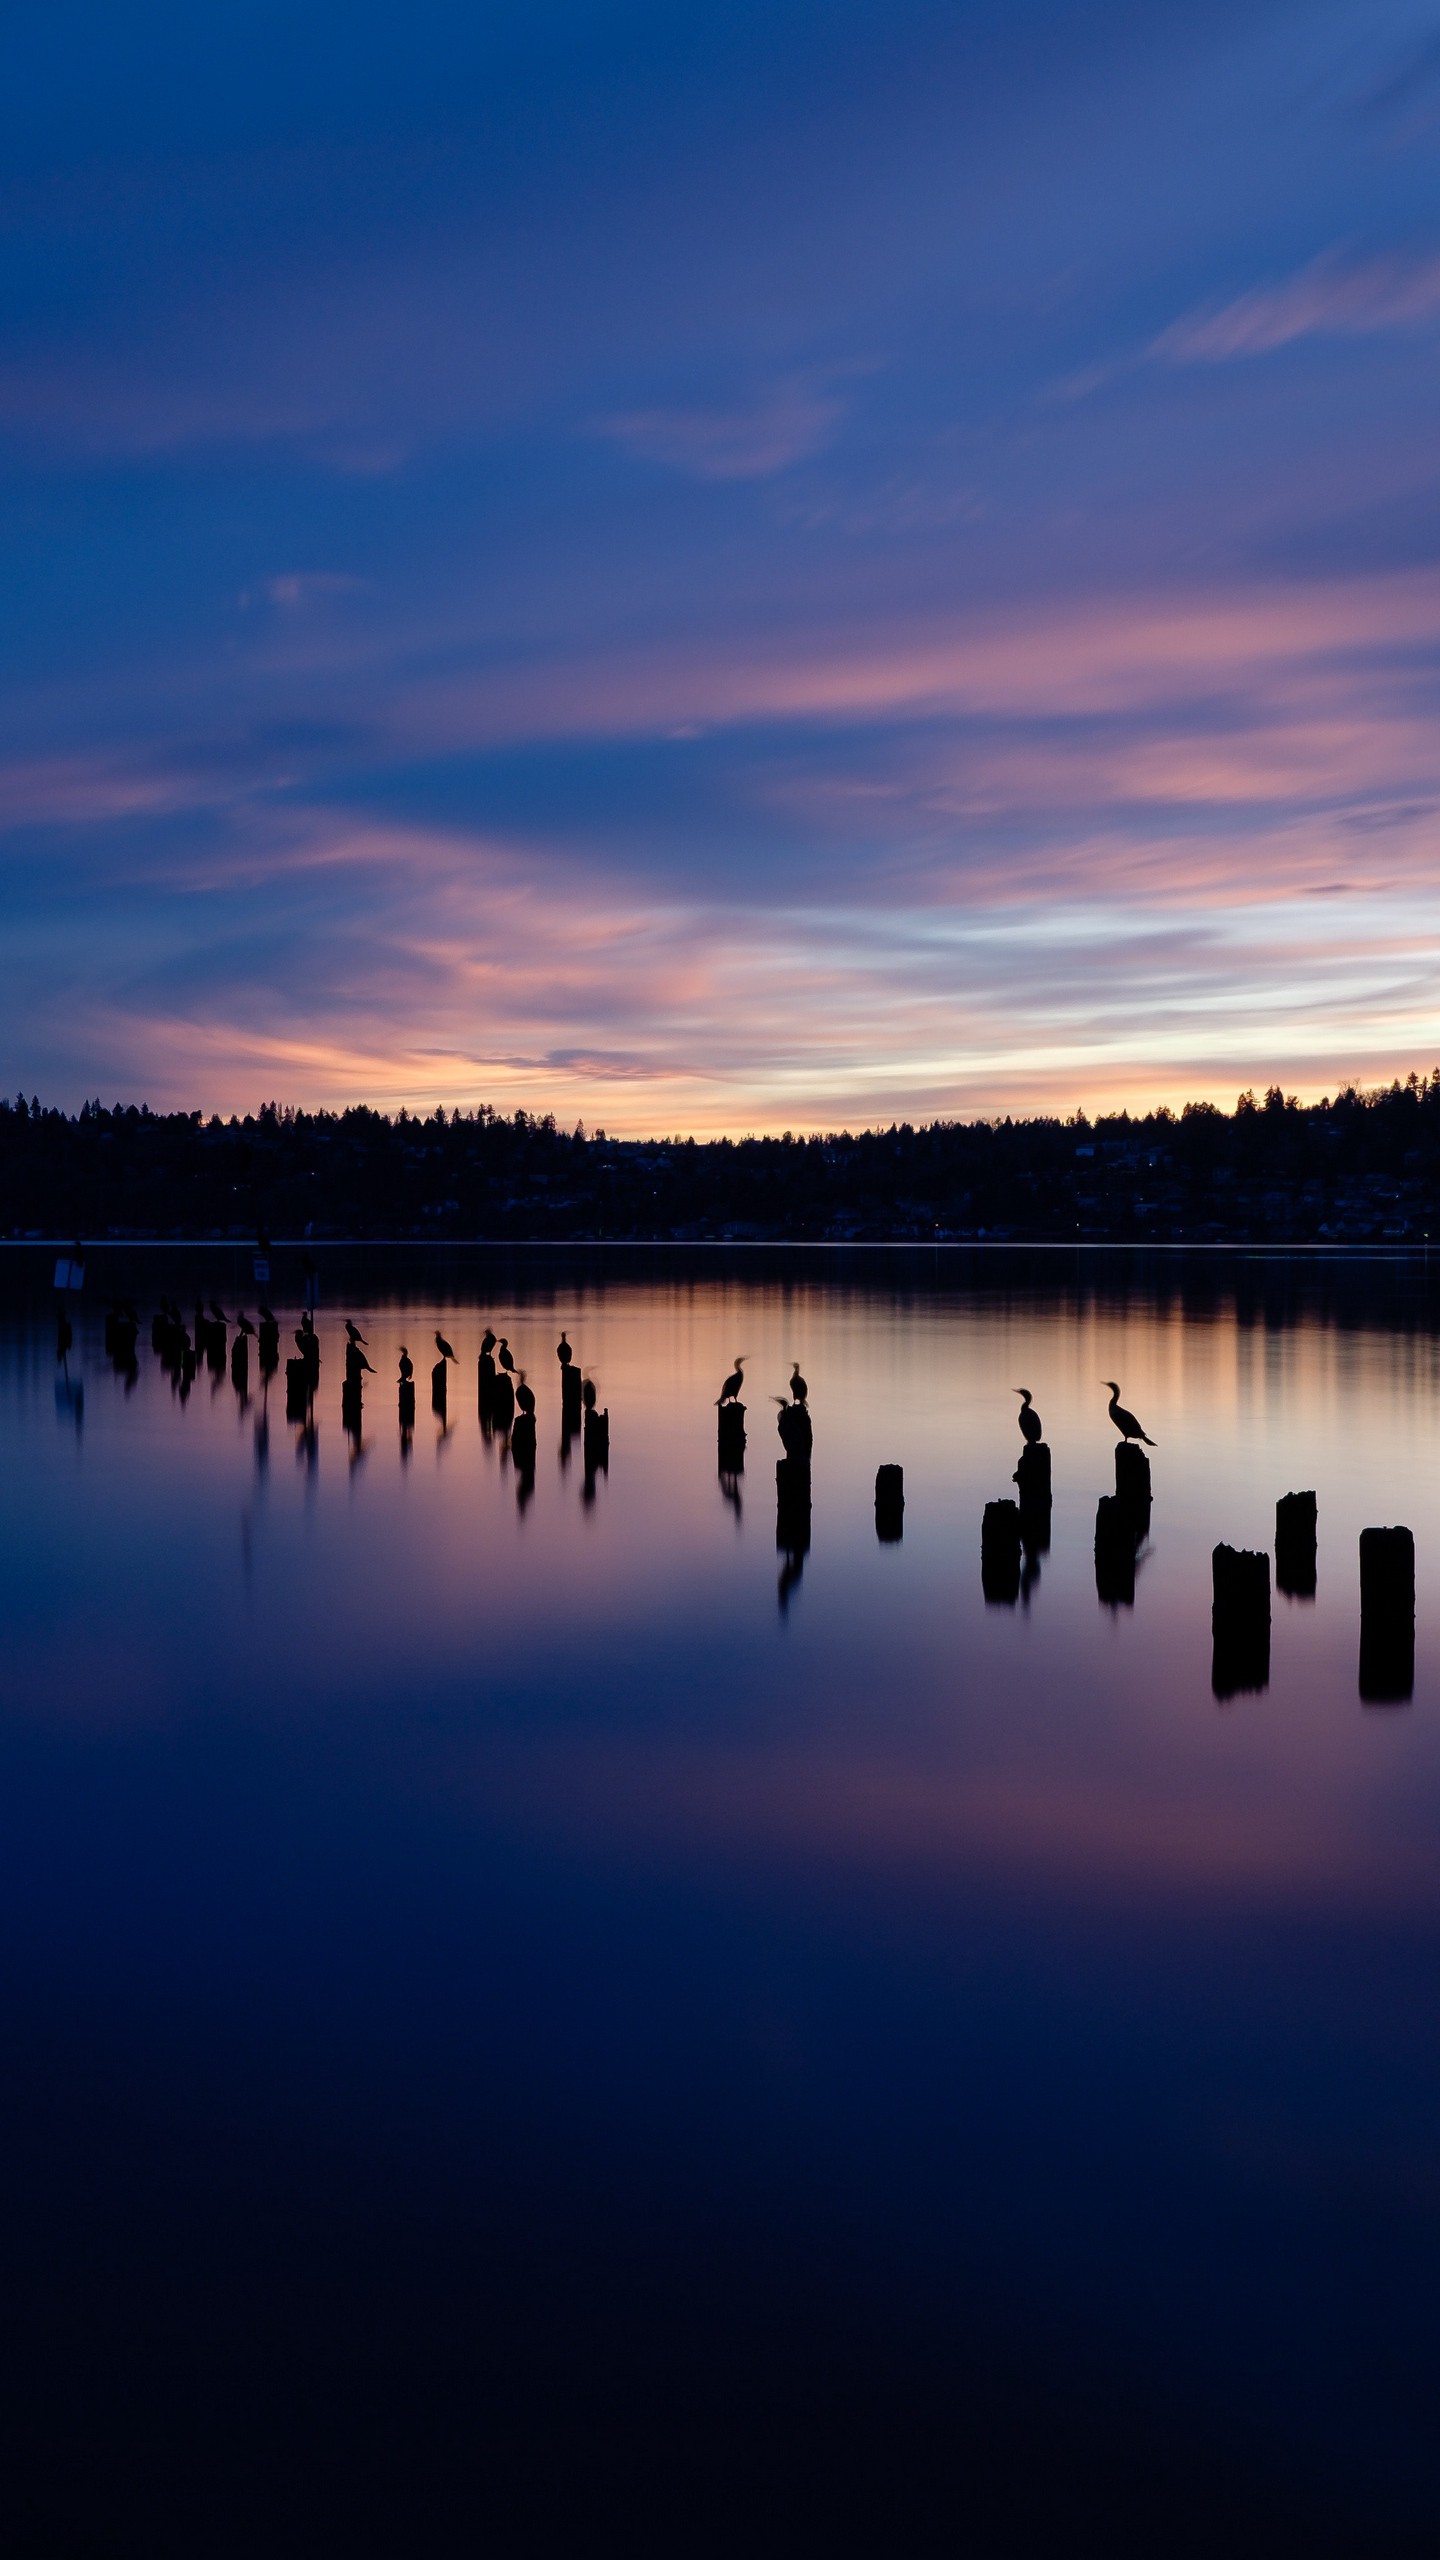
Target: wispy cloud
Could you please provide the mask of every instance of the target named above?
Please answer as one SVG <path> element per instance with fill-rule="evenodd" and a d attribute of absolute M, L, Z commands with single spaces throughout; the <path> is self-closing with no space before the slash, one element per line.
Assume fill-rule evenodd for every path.
<path fill-rule="evenodd" d="M 732 405 L 655 407 L 601 420 L 599 431 L 636 457 L 705 481 L 745 481 L 773 477 L 823 448 L 843 413 L 843 402 L 831 391 L 799 376 L 777 384 L 750 399 Z"/>
<path fill-rule="evenodd" d="M 1151 354 L 1176 364 L 1220 363 L 1267 354 L 1306 338 L 1367 336 L 1426 328 L 1440 318 L 1440 255 L 1411 256 L 1391 255 L 1359 259 L 1334 251 L 1322 255 L 1291 277 L 1252 288 L 1231 300 L 1198 308 L 1173 323 L 1152 342 Z"/>
<path fill-rule="evenodd" d="M 238 601 L 243 610 L 262 602 L 283 613 L 295 613 L 314 604 L 364 591 L 368 581 L 352 574 L 326 570 L 298 570 L 272 574 L 241 591 Z"/>

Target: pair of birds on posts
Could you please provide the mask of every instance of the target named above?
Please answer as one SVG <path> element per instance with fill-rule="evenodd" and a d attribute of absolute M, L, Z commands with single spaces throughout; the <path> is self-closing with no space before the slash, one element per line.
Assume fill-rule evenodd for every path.
<path fill-rule="evenodd" d="M 516 1403 L 522 1413 L 533 1416 L 535 1409 L 534 1391 L 528 1387 L 524 1370 L 517 1372 L 507 1338 L 498 1338 L 488 1327 L 482 1339 L 482 1355 L 495 1351 L 498 1366 L 505 1372 L 515 1376 Z M 434 1334 L 434 1341 L 442 1362 L 458 1365 L 457 1355 L 445 1336 L 437 1329 Z M 413 1381 L 413 1365 L 405 1345 L 400 1346 L 399 1374 L 402 1385 Z"/>
<path fill-rule="evenodd" d="M 733 1371 L 724 1382 L 717 1403 L 721 1406 L 739 1400 L 743 1386 L 743 1362 L 748 1355 L 735 1355 Z M 799 1371 L 798 1363 L 792 1363 L 790 1391 L 793 1402 L 805 1404 L 808 1397 L 808 1384 Z M 777 1403 L 784 1404 L 785 1398 L 776 1398 Z"/>
<path fill-rule="evenodd" d="M 1109 1415 L 1123 1441 L 1136 1440 L 1152 1448 L 1155 1444 L 1143 1430 L 1133 1413 L 1120 1405 L 1118 1382 L 1102 1381 L 1110 1390 L 1108 1409 Z M 1032 1390 L 1017 1387 L 1014 1391 L 1022 1400 L 1018 1423 L 1027 1446 L 1038 1444 L 1043 1436 L 1041 1419 L 1033 1404 Z"/>

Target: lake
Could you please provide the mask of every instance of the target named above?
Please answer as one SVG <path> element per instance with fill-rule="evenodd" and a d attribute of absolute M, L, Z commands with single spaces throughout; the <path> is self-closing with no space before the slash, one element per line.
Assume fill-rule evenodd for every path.
<path fill-rule="evenodd" d="M 1427 1263 L 1064 1251 L 316 1251 L 321 1372 L 311 1425 L 287 1420 L 285 1383 L 200 1371 L 183 1399 L 150 1347 L 158 1296 L 256 1308 L 244 1253 L 219 1247 L 93 1251 L 60 1364 L 48 1257 L 14 1249 L 0 1272 L 6 1647 L 0 1665 L 0 2261 L 11 2547 L 61 2555 L 658 2554 L 1429 2554 L 1440 2535 L 1433 2308 L 1440 2292 L 1440 1526 L 1436 1465 L 1440 1316 Z M 1277 1496 L 1313 1487 L 1319 1506 L 1314 1598 L 1274 1597 L 1267 1678 L 1215 1682 L 1211 1549 L 1272 1547 Z M 1414 1685 L 1378 1703 L 1359 1682 L 1359 1532 L 1402 1521 L 1415 1532 Z M 983 1506 L 1013 1494 L 1019 1386 L 1031 1388 L 1053 1461 L 1053 1508 L 1010 1601 L 981 1588 Z M 1153 1508 L 1126 1599 L 1097 1591 L 1095 1508 L 1116 1487 L 1107 1379 L 1152 1435 Z M 538 1400 L 534 1478 L 477 1410 L 484 1326 L 506 1337 Z M 777 1403 L 799 1361 L 815 1437 L 808 1522 L 777 1545 Z M 608 1467 L 561 1443 L 560 1326 L 610 1414 Z M 716 1397 L 744 1353 L 744 1471 L 718 1469 Z M 345 1316 L 371 1360 L 358 1436 L 341 1422 Z M 142 1312 L 135 1376 L 105 1355 L 108 1292 Z M 903 1537 L 877 1535 L 875 1473 L 904 1466 Z M 305 1283 L 299 1252 L 275 1254 L 284 1359 Z M 430 1407 L 437 1328 L 455 1348 L 443 1420 Z M 414 1432 L 396 1418 L 400 1345 L 418 1375 Z"/>

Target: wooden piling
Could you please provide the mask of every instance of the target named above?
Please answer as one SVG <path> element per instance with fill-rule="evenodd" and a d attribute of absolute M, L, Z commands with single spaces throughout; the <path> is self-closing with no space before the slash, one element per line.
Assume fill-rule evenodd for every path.
<path fill-rule="evenodd" d="M 1212 1687 L 1215 1697 L 1224 1702 L 1241 1693 L 1259 1693 L 1268 1686 L 1271 1612 L 1270 1557 L 1265 1551 L 1236 1550 L 1222 1542 L 1212 1551 Z"/>
<path fill-rule="evenodd" d="M 744 1403 L 734 1401 L 720 1405 L 717 1412 L 717 1443 L 719 1467 L 726 1472 L 739 1472 L 743 1467 L 746 1442 L 745 1411 Z"/>
<path fill-rule="evenodd" d="M 880 1465 L 875 1482 L 875 1519 L 877 1538 L 883 1543 L 899 1543 L 903 1537 L 904 1506 L 903 1469 L 899 1464 Z"/>
<path fill-rule="evenodd" d="M 1007 1498 L 986 1503 L 982 1517 L 981 1554 L 983 1595 L 988 1603 L 1012 1606 L 1019 1598 L 1023 1544 L 1019 1504 Z"/>
<path fill-rule="evenodd" d="M 1291 1598 L 1314 1599 L 1317 1585 L 1317 1502 L 1314 1490 L 1288 1493 L 1277 1500 L 1275 1540 L 1276 1585 L 1280 1592 Z"/>
<path fill-rule="evenodd" d="M 1133 1606 L 1135 1595 L 1135 1562 L 1139 1537 L 1134 1513 L 1128 1501 L 1118 1495 L 1099 1497 L 1094 1534 L 1094 1560 L 1097 1597 L 1107 1607 Z"/>
<path fill-rule="evenodd" d="M 1041 1441 L 1028 1444 L 1023 1448 L 1012 1480 L 1017 1487 L 1022 1510 L 1049 1507 L 1052 1498 L 1051 1453 L 1047 1444 Z"/>
<path fill-rule="evenodd" d="M 1408 1527 L 1368 1528 L 1361 1532 L 1359 1544 L 1361 1597 L 1359 1692 L 1364 1704 L 1406 1704 L 1414 1693 L 1414 1539 Z"/>
<path fill-rule="evenodd" d="M 802 1403 L 781 1404 L 777 1419 L 777 1426 L 787 1458 L 802 1461 L 808 1469 L 813 1449 L 813 1428 L 807 1407 Z"/>

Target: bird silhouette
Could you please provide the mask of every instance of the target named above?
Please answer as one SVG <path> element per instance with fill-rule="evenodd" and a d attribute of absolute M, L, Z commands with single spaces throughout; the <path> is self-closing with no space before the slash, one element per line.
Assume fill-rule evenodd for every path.
<path fill-rule="evenodd" d="M 228 1320 L 223 1309 L 212 1299 L 209 1303 L 209 1311 L 213 1319 L 219 1324 L 223 1326 L 227 1324 Z"/>
<path fill-rule="evenodd" d="M 268 1326 L 276 1325 L 278 1321 L 267 1303 L 261 1302 L 258 1310 L 261 1321 Z"/>
<path fill-rule="evenodd" d="M 347 1336 L 352 1344 L 366 1344 L 367 1339 L 348 1317 L 345 1321 L 345 1328 Z"/>
<path fill-rule="evenodd" d="M 444 1360 L 454 1362 L 457 1356 L 448 1342 L 437 1329 L 434 1336 L 436 1346 Z"/>
<path fill-rule="evenodd" d="M 481 1352 L 482 1357 L 494 1351 L 497 1338 L 492 1330 L 487 1327 L 482 1337 Z"/>
<path fill-rule="evenodd" d="M 399 1356 L 399 1379 L 402 1384 L 408 1384 L 413 1380 L 414 1368 L 406 1347 L 401 1345 Z"/>
<path fill-rule="evenodd" d="M 808 1386 L 798 1367 L 798 1363 L 792 1363 L 792 1373 L 790 1383 L 791 1396 L 798 1403 L 806 1403 L 808 1395 Z"/>
<path fill-rule="evenodd" d="M 533 1416 L 535 1411 L 535 1392 L 527 1385 L 525 1371 L 519 1372 L 516 1388 L 516 1401 L 522 1414 Z"/>
<path fill-rule="evenodd" d="M 557 1348 L 557 1359 L 563 1367 L 569 1366 L 573 1360 L 573 1353 L 566 1334 L 563 1330 Z"/>
<path fill-rule="evenodd" d="M 1124 1441 L 1136 1440 L 1152 1447 L 1156 1445 L 1143 1430 L 1135 1416 L 1119 1404 L 1119 1388 L 1116 1381 L 1101 1381 L 1110 1388 L 1109 1415 Z"/>
<path fill-rule="evenodd" d="M 237 1314 L 236 1323 L 238 1330 L 243 1337 L 250 1337 L 254 1335 L 256 1328 L 243 1310 Z"/>
<path fill-rule="evenodd" d="M 498 1347 L 497 1358 L 500 1368 L 507 1373 L 514 1373 L 515 1363 L 509 1348 L 507 1338 L 500 1337 Z"/>
<path fill-rule="evenodd" d="M 355 1345 L 350 1346 L 353 1357 L 353 1368 L 355 1373 L 365 1372 L 371 1374 L 375 1374 L 372 1367 L 364 1353 Z"/>
<path fill-rule="evenodd" d="M 1031 1390 L 1017 1387 L 1014 1392 L 1022 1398 L 1022 1404 L 1018 1419 L 1020 1430 L 1028 1446 L 1040 1442 L 1043 1436 L 1041 1419 L 1033 1407 Z"/>
<path fill-rule="evenodd" d="M 738 1400 L 743 1386 L 743 1362 L 746 1355 L 735 1355 L 734 1369 L 724 1382 L 718 1402 L 722 1406 L 725 1402 Z"/>

